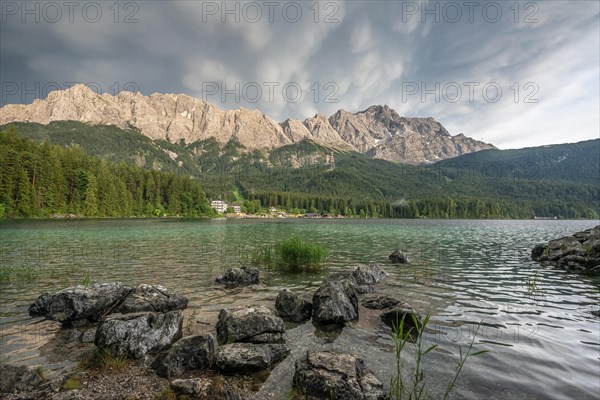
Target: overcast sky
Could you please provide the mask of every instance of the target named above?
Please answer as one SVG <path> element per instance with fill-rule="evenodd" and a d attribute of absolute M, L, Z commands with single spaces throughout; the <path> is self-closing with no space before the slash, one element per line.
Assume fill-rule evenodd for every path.
<path fill-rule="evenodd" d="M 280 122 L 290 117 L 303 119 L 318 112 L 329 115 L 341 108 L 355 113 L 374 104 L 387 104 L 403 116 L 436 117 L 453 135 L 461 133 L 508 149 L 597 138 L 600 134 L 600 30 L 600 1 L 489 2 L 485 1 L 347 1 L 247 2 L 153 1 L 95 2 L 27 2 L 2 0 L 2 22 L 0 26 L 0 71 L 2 86 L 2 103 L 29 103 L 56 86 L 68 86 L 70 82 L 90 83 L 96 91 L 109 92 L 135 88 L 147 96 L 155 92 L 191 94 L 226 109 L 244 107 L 258 109 Z"/>

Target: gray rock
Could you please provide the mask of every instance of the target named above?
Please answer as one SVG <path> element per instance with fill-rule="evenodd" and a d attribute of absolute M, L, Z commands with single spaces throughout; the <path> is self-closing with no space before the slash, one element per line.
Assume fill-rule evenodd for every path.
<path fill-rule="evenodd" d="M 392 263 L 402 263 L 400 264 L 408 263 L 409 261 L 408 257 L 403 252 L 399 250 L 396 250 L 390 254 L 388 258 L 389 258 Z"/>
<path fill-rule="evenodd" d="M 380 295 L 376 297 L 364 298 L 361 303 L 365 308 L 374 309 L 387 309 L 392 308 L 401 303 L 401 301 L 386 295 Z"/>
<path fill-rule="evenodd" d="M 53 295 L 46 293 L 42 294 L 29 308 L 29 314 L 32 316 L 40 316 L 66 324 L 79 320 L 98 321 L 112 307 L 120 301 L 129 293 L 130 289 L 124 286 L 119 282 L 96 284 L 88 286 L 81 285 L 64 289 Z"/>
<path fill-rule="evenodd" d="M 211 386 L 211 382 L 209 380 L 202 378 L 196 378 L 192 379 L 176 379 L 171 382 L 171 387 L 174 392 L 182 395 L 186 395 L 197 396 L 201 398 L 207 393 Z"/>
<path fill-rule="evenodd" d="M 600 274 L 600 225 L 581 232 L 574 233 L 573 235 L 549 241 L 547 244 L 538 244 L 532 249 L 531 256 L 533 260 L 540 262 L 544 265 L 552 265 L 566 270 L 572 272 L 577 272 L 591 274 Z"/>
<path fill-rule="evenodd" d="M 49 387 L 49 383 L 42 378 L 39 374 L 25 366 L 3 365 L 0 368 L 0 393 L 13 393 L 38 391 Z"/>
<path fill-rule="evenodd" d="M 215 364 L 218 369 L 224 372 L 232 373 L 243 372 L 252 372 L 265 369 L 282 360 L 290 353 L 290 349 L 284 344 L 263 344 L 241 343 L 233 343 L 219 347 L 216 352 L 215 357 Z"/>
<path fill-rule="evenodd" d="M 66 342 L 74 342 L 89 343 L 93 343 L 95 339 L 96 329 L 97 328 L 93 327 L 88 329 L 70 329 L 67 333 L 65 338 Z"/>
<path fill-rule="evenodd" d="M 77 342 L 81 342 L 81 339 L 83 335 L 83 332 L 77 329 L 73 329 L 69 331 L 68 330 L 65 340 L 68 343 Z"/>
<path fill-rule="evenodd" d="M 343 282 L 331 279 L 329 279 L 322 284 L 313 296 L 313 321 L 318 324 L 324 325 L 333 324 L 343 324 L 358 317 L 358 302 L 354 288 L 350 285 L 344 286 Z"/>
<path fill-rule="evenodd" d="M 341 283 L 350 298 L 353 293 L 358 294 L 363 294 L 375 292 L 375 288 L 373 285 L 389 275 L 381 267 L 376 264 L 368 264 L 370 265 L 360 264 L 350 271 L 344 271 L 331 274 L 325 281 L 337 281 Z"/>
<path fill-rule="evenodd" d="M 172 311 L 164 314 L 151 312 L 128 314 L 114 314 L 99 324 L 96 334 L 95 345 L 102 349 L 107 349 L 112 355 L 126 355 L 133 358 L 141 358 L 147 353 L 160 351 L 169 346 L 182 336 L 183 314 L 179 311 Z"/>
<path fill-rule="evenodd" d="M 171 388 L 175 393 L 186 396 L 195 396 L 200 398 L 204 398 L 206 396 L 212 385 L 212 383 L 209 379 L 203 378 L 196 378 L 192 379 L 176 379 L 171 382 Z"/>
<path fill-rule="evenodd" d="M 595 310 L 597 311 L 591 311 L 590 313 L 595 316 L 600 318 L 600 310 Z"/>
<path fill-rule="evenodd" d="M 352 275 L 358 285 L 372 285 L 387 277 L 388 273 L 382 269 L 379 265 L 375 264 L 360 264 L 353 270 Z"/>
<path fill-rule="evenodd" d="M 158 375 L 164 377 L 168 377 L 180 375 L 189 370 L 200 370 L 208 368 L 212 365 L 215 349 L 217 347 L 216 342 L 212 335 L 208 334 L 204 334 L 185 337 L 178 341 L 170 348 L 157 356 L 155 360 L 152 364 L 152 368 L 155 369 Z"/>
<path fill-rule="evenodd" d="M 359 294 L 370 293 L 374 291 L 374 287 L 371 285 L 359 285 L 353 275 L 353 271 L 345 271 L 343 272 L 338 272 L 332 274 L 323 281 L 323 283 L 328 282 L 337 282 L 341 284 L 344 291 L 348 296 L 349 298 L 353 299 L 353 296 Z"/>
<path fill-rule="evenodd" d="M 405 303 L 400 303 L 400 304 L 391 309 L 385 311 L 380 314 L 380 319 L 387 325 L 393 329 L 399 326 L 404 317 L 404 330 L 405 332 L 412 328 L 415 329 L 419 329 L 421 325 L 421 316 L 409 305 Z M 417 321 L 417 325 L 416 326 L 412 317 L 414 315 Z"/>
<path fill-rule="evenodd" d="M 186 308 L 189 300 L 185 297 L 171 292 L 166 288 L 160 285 L 155 285 L 141 284 L 131 290 L 131 291 L 125 298 L 112 312 L 123 314 L 149 311 L 154 312 L 165 312 L 177 310 L 182 310 Z"/>
<path fill-rule="evenodd" d="M 310 319 L 312 314 L 312 303 L 293 293 L 287 289 L 283 289 L 276 298 L 275 307 L 280 317 L 286 320 L 294 322 L 301 322 Z"/>
<path fill-rule="evenodd" d="M 336 353 L 331 351 L 324 351 L 320 352 L 308 351 L 306 356 L 296 361 L 293 379 L 293 387 L 303 394 L 323 399 L 333 398 L 363 400 L 384 400 L 386 396 L 381 383 L 366 367 L 363 360 L 353 355 Z"/>
<path fill-rule="evenodd" d="M 215 282 L 224 284 L 227 286 L 239 286 L 255 284 L 259 284 L 259 270 L 254 267 L 244 267 L 238 268 L 233 268 L 229 270 L 215 279 Z"/>
<path fill-rule="evenodd" d="M 59 321 L 64 325 L 74 327 L 82 327 L 98 321 L 108 315 L 115 313 L 122 314 L 148 311 L 157 312 L 164 312 L 183 309 L 187 306 L 187 298 L 170 292 L 165 288 L 159 285 L 154 285 L 141 284 L 134 288 L 125 287 L 119 281 L 110 283 L 102 283 L 85 286 L 81 285 L 64 289 L 52 295 L 44 292 L 29 308 L 29 315 L 34 316 L 42 316 L 48 319 Z"/>
<path fill-rule="evenodd" d="M 573 255 L 584 256 L 585 254 L 582 244 L 574 237 L 566 237 L 550 241 L 546 250 L 547 254 L 542 256 L 542 260 L 556 261 L 565 256 L 569 255 Z"/>
<path fill-rule="evenodd" d="M 537 244 L 532 250 L 531 255 L 532 259 L 538 261 L 540 260 L 546 250 L 547 246 L 546 244 Z"/>
<path fill-rule="evenodd" d="M 283 333 L 263 333 L 248 338 L 244 340 L 244 342 L 251 343 L 258 343 L 256 344 L 265 343 L 284 343 Z"/>
<path fill-rule="evenodd" d="M 89 329 L 88 329 L 84 332 L 83 333 L 80 339 L 81 343 L 94 343 L 97 329 L 95 328 L 91 328 Z"/>
<path fill-rule="evenodd" d="M 283 320 L 279 317 L 275 311 L 270 308 L 264 306 L 252 307 L 249 306 L 237 308 L 221 310 L 216 327 L 217 333 L 217 339 L 219 344 L 238 342 L 258 341 L 261 337 L 258 335 L 267 334 L 280 334 L 285 332 Z M 266 335 L 264 340 L 272 340 L 272 336 Z"/>

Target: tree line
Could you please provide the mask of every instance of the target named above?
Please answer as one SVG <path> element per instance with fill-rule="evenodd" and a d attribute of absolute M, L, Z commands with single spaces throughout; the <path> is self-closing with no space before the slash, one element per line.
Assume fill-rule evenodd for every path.
<path fill-rule="evenodd" d="M 311 196 L 300 193 L 272 192 L 261 192 L 259 193 L 250 193 L 244 205 L 250 212 L 258 209 L 274 207 L 288 212 L 302 214 L 306 213 L 329 214 L 334 216 L 378 218 L 416 218 L 449 219 L 525 219 L 542 216 L 555 216 L 559 218 L 598 218 L 598 214 L 592 209 L 580 204 L 565 204 L 559 201 L 551 202 L 542 201 L 538 202 L 522 202 L 502 200 L 486 200 L 470 198 L 455 198 L 451 197 L 425 198 L 392 202 L 384 200 L 370 200 L 334 197 Z"/>
<path fill-rule="evenodd" d="M 15 126 L 0 132 L 0 215 L 14 217 L 46 217 L 55 214 L 75 214 L 79 216 L 100 217 L 157 216 L 163 215 L 197 217 L 210 216 L 214 214 L 199 182 L 187 176 L 142 169 L 131 165 L 109 163 L 102 159 L 89 156 L 78 146 L 62 147 L 45 142 L 40 144 L 20 136 Z"/>
<path fill-rule="evenodd" d="M 473 182 L 465 177 L 438 176 L 429 171 L 419 172 L 415 166 L 401 166 L 380 160 L 368 160 L 365 156 L 354 154 L 338 154 L 335 168 L 309 165 L 298 168 L 263 165 L 259 154 L 243 153 L 233 144 L 221 147 L 213 140 L 203 142 L 201 152 L 187 163 L 203 171 L 193 175 L 187 167 L 169 171 L 150 170 L 155 162 L 145 162 L 146 169 L 134 165 L 134 161 L 109 163 L 108 146 L 101 152 L 103 157 L 91 157 L 82 147 L 69 145 L 65 135 L 61 146 L 35 142 L 22 137 L 13 125 L 0 132 L 0 215 L 12 217 L 46 217 L 55 214 L 73 214 L 92 217 L 169 216 L 198 217 L 215 215 L 206 196 L 241 202 L 246 213 L 262 213 L 273 207 L 297 214 L 312 213 L 375 218 L 531 218 L 535 216 L 566 218 L 599 218 L 598 202 L 600 191 L 596 185 L 558 180 L 524 180 L 500 179 L 492 181 Z M 105 139 L 118 149 L 120 142 L 113 142 L 114 137 L 109 134 Z M 295 148 L 278 149 L 280 157 L 290 153 Z"/>

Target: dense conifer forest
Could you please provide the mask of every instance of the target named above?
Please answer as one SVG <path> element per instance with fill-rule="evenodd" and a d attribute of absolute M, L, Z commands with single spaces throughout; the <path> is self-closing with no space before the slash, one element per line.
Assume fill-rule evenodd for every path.
<path fill-rule="evenodd" d="M 247 151 L 235 141 L 222 145 L 211 139 L 188 144 L 151 140 L 133 129 L 125 130 L 110 126 L 95 126 L 72 122 L 54 122 L 48 125 L 20 123 L 2 127 L 0 139 L 0 212 L 7 217 L 45 217 L 57 214 L 97 217 L 161 216 L 201 217 L 214 215 L 208 199 L 220 199 L 241 204 L 243 212 L 266 213 L 271 206 L 295 214 L 313 213 L 359 217 L 420 218 L 530 218 L 534 217 L 581 218 L 598 218 L 600 214 L 600 140 L 516 150 L 486 150 L 427 165 L 405 165 L 370 158 L 362 154 L 331 149 L 309 141 L 304 141 L 270 151 Z"/>

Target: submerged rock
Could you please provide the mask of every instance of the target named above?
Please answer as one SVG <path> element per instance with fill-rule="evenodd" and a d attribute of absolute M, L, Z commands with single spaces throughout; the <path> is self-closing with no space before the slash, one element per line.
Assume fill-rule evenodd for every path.
<path fill-rule="evenodd" d="M 404 317 L 404 330 L 406 331 L 412 328 L 420 329 L 421 325 L 421 316 L 409 305 L 405 303 L 401 303 L 393 308 L 385 311 L 380 314 L 380 319 L 387 325 L 393 329 L 399 326 Z M 416 319 L 416 326 L 413 317 L 413 315 Z"/>
<path fill-rule="evenodd" d="M 166 288 L 160 285 L 155 285 L 141 284 L 131 290 L 130 292 L 119 305 L 115 308 L 114 313 L 118 313 L 122 314 L 148 311 L 155 312 L 165 312 L 177 310 L 182 310 L 186 308 L 189 300 L 185 297 L 171 292 Z"/>
<path fill-rule="evenodd" d="M 226 272 L 215 279 L 215 282 L 224 284 L 228 286 L 238 286 L 255 284 L 259 284 L 259 270 L 254 267 L 244 267 L 238 268 L 234 268 L 230 269 Z"/>
<path fill-rule="evenodd" d="M 408 257 L 403 252 L 399 250 L 396 250 L 390 254 L 388 258 L 393 263 L 402 263 L 400 264 L 408 263 L 409 261 Z"/>
<path fill-rule="evenodd" d="M 355 290 L 351 285 L 344 287 L 343 283 L 336 280 L 326 280 L 313 295 L 313 321 L 319 324 L 325 325 L 332 324 L 343 324 L 358 317 L 358 302 Z"/>
<path fill-rule="evenodd" d="M 377 264 L 360 264 L 353 270 L 352 275 L 358 285 L 372 285 L 387 277 L 389 274 L 384 270 Z"/>
<path fill-rule="evenodd" d="M 212 365 L 215 350 L 217 346 L 215 340 L 211 334 L 204 334 L 185 337 L 178 341 L 166 351 L 160 354 L 152 364 L 152 368 L 154 368 L 159 376 L 165 377 L 178 376 L 189 370 L 200 370 L 208 368 Z"/>
<path fill-rule="evenodd" d="M 244 307 L 221 310 L 216 327 L 218 344 L 223 344 L 237 342 L 259 342 L 268 343 L 272 342 L 277 338 L 281 338 L 281 334 L 285 332 L 283 320 L 279 317 L 275 311 L 270 308 L 262 306 L 256 307 Z"/>
<path fill-rule="evenodd" d="M 291 352 L 286 344 L 264 344 L 242 343 L 233 343 L 221 346 L 217 350 L 215 356 L 215 364 L 218 369 L 224 372 L 232 373 L 241 372 L 253 372 L 265 369 L 282 360 Z"/>
<path fill-rule="evenodd" d="M 92 322 L 97 321 L 130 292 L 130 288 L 124 286 L 119 282 L 96 284 L 88 286 L 80 285 L 64 289 L 52 295 L 45 293 L 40 296 L 29 308 L 29 314 L 32 316 L 42 316 L 48 319 L 59 321 L 65 325 L 77 320 L 86 320 Z"/>
<path fill-rule="evenodd" d="M 338 399 L 375 400 L 382 400 L 386 398 L 382 383 L 367 369 L 363 360 L 351 354 L 343 354 L 330 351 L 308 351 L 306 356 L 296 361 L 293 379 L 293 387 L 301 393 L 323 399 L 329 399 L 333 395 Z"/>
<path fill-rule="evenodd" d="M 182 337 L 183 314 L 179 311 L 172 311 L 164 314 L 151 312 L 128 314 L 123 315 L 117 314 L 109 317 L 99 324 L 96 334 L 95 343 L 99 348 L 108 350 L 112 355 L 119 356 L 125 355 L 134 358 L 140 358 L 148 353 L 161 351 Z"/>
<path fill-rule="evenodd" d="M 373 309 L 387 309 L 392 308 L 401 303 L 402 302 L 390 296 L 384 295 L 378 295 L 380 296 L 366 298 L 362 300 L 361 304 L 366 308 Z"/>
<path fill-rule="evenodd" d="M 596 274 L 600 274 L 600 225 L 581 232 L 578 232 L 573 235 L 549 241 L 547 244 L 538 244 L 532 250 L 531 255 L 532 259 L 546 265 L 552 265 L 569 271 Z"/>
<path fill-rule="evenodd" d="M 301 322 L 310 319 L 312 314 L 312 303 L 304 299 L 303 298 L 287 289 L 283 289 L 276 298 L 275 307 L 280 317 L 286 320 L 294 322 Z"/>

